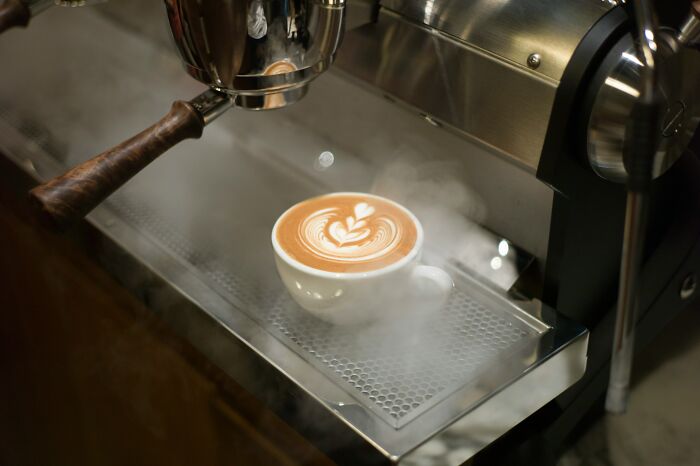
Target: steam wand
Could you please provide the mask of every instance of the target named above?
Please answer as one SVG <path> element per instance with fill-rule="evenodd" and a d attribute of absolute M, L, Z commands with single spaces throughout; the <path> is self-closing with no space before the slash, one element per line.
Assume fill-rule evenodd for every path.
<path fill-rule="evenodd" d="M 606 398 L 606 409 L 609 413 L 621 414 L 626 411 L 629 393 L 630 378 L 633 359 L 636 316 L 639 298 L 639 282 L 647 218 L 654 157 L 659 143 L 661 106 L 657 88 L 658 74 L 656 59 L 658 27 L 649 0 L 633 0 L 634 19 L 636 24 L 638 55 L 644 66 L 640 69 L 640 95 L 632 111 L 632 117 L 626 129 L 627 141 L 624 152 L 625 164 L 628 172 L 627 197 L 616 321 L 613 342 L 610 378 Z"/>

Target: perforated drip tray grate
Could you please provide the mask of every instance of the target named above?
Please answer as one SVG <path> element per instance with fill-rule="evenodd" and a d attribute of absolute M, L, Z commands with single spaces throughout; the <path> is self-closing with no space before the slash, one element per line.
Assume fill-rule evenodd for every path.
<path fill-rule="evenodd" d="M 396 428 L 402 427 L 456 390 L 475 380 L 477 375 L 510 354 L 526 350 L 528 345 L 534 346 L 547 327 L 536 321 L 530 322 L 507 311 L 505 303 L 498 303 L 461 272 L 452 270 L 457 287 L 446 307 L 431 315 L 394 322 L 386 322 L 368 327 L 340 327 L 331 325 L 305 313 L 283 291 L 266 302 L 256 300 L 260 305 L 255 307 L 255 316 L 280 339 L 346 389 L 358 401 Z M 236 279 L 215 273 L 215 278 L 229 293 L 236 294 Z"/>
<path fill-rule="evenodd" d="M 221 293 L 278 338 L 342 387 L 360 403 L 396 428 L 400 428 L 458 389 L 476 381 L 477 376 L 514 353 L 525 354 L 534 347 L 548 327 L 497 294 L 492 292 L 455 267 L 449 270 L 457 285 L 447 305 L 432 315 L 362 327 L 333 326 L 310 315 L 298 307 L 281 287 L 264 286 L 230 270 L 230 264 L 207 259 L 209 255 L 196 250 L 183 238 L 141 205 L 137 206 L 118 196 L 111 204 L 121 215 L 153 235 L 173 253 L 194 266 Z"/>
<path fill-rule="evenodd" d="M 267 319 L 277 331 L 293 342 L 300 350 L 313 357 L 324 370 L 350 387 L 353 395 L 395 427 L 401 427 L 464 384 L 489 365 L 512 350 L 527 344 L 530 337 L 540 333 L 521 321 L 494 313 L 459 290 L 448 306 L 423 326 L 416 325 L 407 332 L 401 328 L 385 326 L 362 331 L 335 329 L 317 321 L 300 315 L 299 311 L 289 311 L 292 307 L 285 298 L 272 307 Z"/>

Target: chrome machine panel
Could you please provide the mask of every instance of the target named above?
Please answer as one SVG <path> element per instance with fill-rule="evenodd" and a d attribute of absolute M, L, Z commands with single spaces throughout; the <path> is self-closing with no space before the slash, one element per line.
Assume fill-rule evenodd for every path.
<path fill-rule="evenodd" d="M 531 2 L 504 0 L 384 0 L 382 6 L 418 23 L 422 23 L 457 39 L 467 45 L 481 50 L 513 64 L 533 69 L 538 73 L 555 80 L 560 80 L 569 61 L 581 39 L 595 22 L 617 2 L 605 0 L 565 1 L 561 0 L 542 0 Z"/>
<path fill-rule="evenodd" d="M 606 1 L 564 1 L 550 0 L 534 2 L 475 1 L 466 2 L 390 0 L 383 3 L 376 22 L 348 32 L 340 49 L 336 63 L 338 67 L 391 97 L 396 98 L 437 123 L 442 123 L 491 148 L 532 173 L 537 169 L 559 80 L 578 43 L 593 24 L 614 5 Z"/>

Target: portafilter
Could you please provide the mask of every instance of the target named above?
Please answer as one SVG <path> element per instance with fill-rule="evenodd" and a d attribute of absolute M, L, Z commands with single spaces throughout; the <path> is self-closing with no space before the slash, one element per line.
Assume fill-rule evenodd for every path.
<path fill-rule="evenodd" d="M 310 82 L 330 66 L 343 35 L 345 0 L 165 0 L 166 8 L 172 33 L 187 72 L 211 88 L 190 101 L 176 101 L 169 112 L 155 124 L 115 147 L 75 167 L 66 173 L 33 189 L 30 194 L 32 201 L 38 206 L 46 220 L 56 227 L 64 227 L 85 215 L 157 157 L 184 139 L 200 137 L 204 127 L 231 107 L 259 110 L 279 108 L 295 102 L 304 96 Z"/>

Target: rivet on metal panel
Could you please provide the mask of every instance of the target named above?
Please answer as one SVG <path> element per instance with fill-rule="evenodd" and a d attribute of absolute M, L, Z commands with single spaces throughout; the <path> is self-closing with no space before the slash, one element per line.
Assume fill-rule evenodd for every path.
<path fill-rule="evenodd" d="M 535 69 L 539 67 L 541 63 L 541 55 L 537 53 L 533 53 L 529 55 L 527 60 L 527 64 L 530 68 Z"/>

